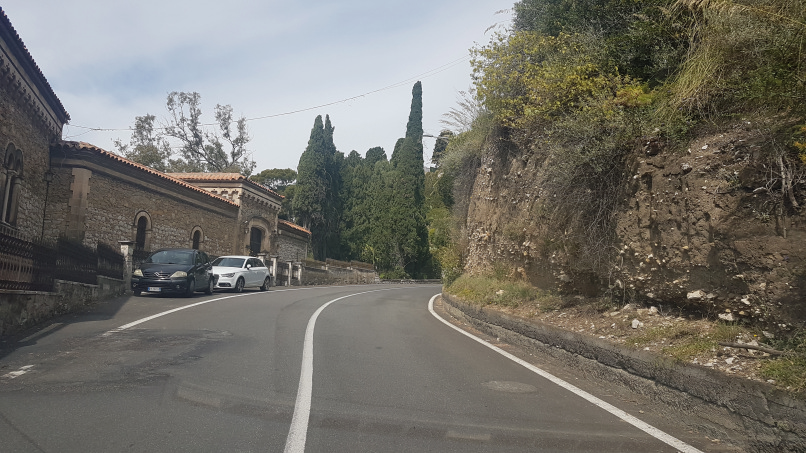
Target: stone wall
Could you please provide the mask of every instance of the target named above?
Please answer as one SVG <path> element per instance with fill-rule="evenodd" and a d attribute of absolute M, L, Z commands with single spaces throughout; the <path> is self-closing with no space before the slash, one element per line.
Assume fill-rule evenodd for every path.
<path fill-rule="evenodd" d="M 298 230 L 298 226 L 289 224 L 287 221 L 278 221 L 277 237 L 276 239 L 277 247 L 275 252 L 280 260 L 285 261 L 299 262 L 307 258 L 309 238 L 309 234 Z"/>
<path fill-rule="evenodd" d="M 48 146 L 54 135 L 38 123 L 36 118 L 18 100 L 14 93 L 4 83 L 0 83 L 0 160 L 5 153 L 10 144 L 23 152 L 23 171 L 16 227 L 23 237 L 30 239 L 40 238 L 41 232 L 46 187 L 45 174 L 49 165 Z M 4 192 L 5 187 L 0 187 L 0 202 Z"/>
<path fill-rule="evenodd" d="M 178 185 L 169 192 L 149 180 L 145 174 L 136 184 L 118 176 L 111 170 L 107 173 L 69 166 L 58 167 L 54 158 L 54 179 L 46 221 L 46 232 L 49 237 L 56 237 L 60 234 L 77 234 L 89 247 L 101 242 L 117 247 L 119 241 L 136 239 L 136 218 L 139 213 L 146 212 L 151 221 L 150 250 L 171 247 L 191 248 L 193 230 L 200 228 L 203 233 L 199 248 L 213 255 L 233 254 L 238 231 L 238 207 L 204 193 L 199 193 Z M 205 204 L 205 198 L 210 198 L 209 205 Z M 184 193 L 189 192 L 195 199 Z"/>
<path fill-rule="evenodd" d="M 302 278 L 300 284 L 305 285 L 322 285 L 345 284 L 370 284 L 375 282 L 377 278 L 377 272 L 363 269 L 354 269 L 330 266 L 306 266 L 302 269 Z"/>
<path fill-rule="evenodd" d="M 191 235 L 194 227 L 201 226 L 204 234 L 199 248 L 213 255 L 225 255 L 232 252 L 237 226 L 236 212 L 238 208 L 233 208 L 231 216 L 226 216 L 183 203 L 173 198 L 148 191 L 95 172 L 90 179 L 90 189 L 87 195 L 87 213 L 84 225 L 85 231 L 84 243 L 94 247 L 99 241 L 116 247 L 121 240 L 134 240 L 136 233 L 135 216 L 142 211 L 147 212 L 151 219 L 151 250 L 169 247 L 191 247 L 193 240 Z M 64 214 L 71 207 L 63 205 L 61 210 Z"/>
<path fill-rule="evenodd" d="M 54 292 L 0 290 L 0 336 L 12 335 L 56 316 L 84 309 L 99 301 L 123 294 L 127 289 L 125 282 L 121 280 L 98 276 L 98 285 L 94 285 L 56 280 Z"/>
<path fill-rule="evenodd" d="M 259 201 L 253 197 L 240 197 L 239 225 L 244 225 L 243 230 L 237 245 L 238 253 L 249 253 L 248 248 L 250 240 L 250 231 L 253 226 L 263 231 L 263 238 L 260 252 L 265 252 L 270 255 L 275 247 L 277 224 L 277 211 L 273 209 L 265 203 Z"/>

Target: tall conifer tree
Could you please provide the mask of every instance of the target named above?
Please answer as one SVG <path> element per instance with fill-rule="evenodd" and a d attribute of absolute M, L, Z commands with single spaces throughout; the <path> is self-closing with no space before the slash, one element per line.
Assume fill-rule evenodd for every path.
<path fill-rule="evenodd" d="M 422 121 L 422 83 L 418 81 L 413 87 L 411 108 L 406 130 L 406 136 L 396 144 L 391 161 L 391 169 L 387 176 L 390 180 L 385 187 L 387 193 L 381 195 L 388 200 L 388 205 L 383 215 L 388 217 L 388 228 L 393 247 L 394 267 L 401 268 L 411 277 L 420 277 L 429 258 L 428 241 L 424 207 L 424 164 L 422 138 L 423 134 Z"/>

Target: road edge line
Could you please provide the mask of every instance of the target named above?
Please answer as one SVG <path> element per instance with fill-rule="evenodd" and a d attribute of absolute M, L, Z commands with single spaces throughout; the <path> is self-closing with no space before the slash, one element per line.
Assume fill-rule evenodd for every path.
<path fill-rule="evenodd" d="M 587 392 L 523 360 L 452 324 L 437 314 L 433 307 L 434 300 L 442 294 L 436 294 L 429 300 L 428 307 L 431 314 L 441 322 L 462 334 L 489 348 L 559 386 L 569 391 L 612 414 L 657 439 L 677 449 L 683 453 L 703 453 L 702 451 L 682 441 L 610 404 Z"/>

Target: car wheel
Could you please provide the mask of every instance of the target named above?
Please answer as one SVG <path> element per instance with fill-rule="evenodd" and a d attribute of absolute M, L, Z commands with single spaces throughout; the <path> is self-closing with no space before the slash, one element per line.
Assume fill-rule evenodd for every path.
<path fill-rule="evenodd" d="M 244 279 L 242 278 L 238 278 L 238 280 L 237 280 L 234 288 L 234 292 L 239 293 L 241 293 L 243 291 L 244 287 Z"/>
<path fill-rule="evenodd" d="M 188 283 L 188 286 L 185 295 L 185 297 L 192 297 L 195 291 L 195 280 L 191 279 Z"/>
<path fill-rule="evenodd" d="M 271 278 L 267 276 L 264 280 L 263 284 L 260 288 L 261 291 L 266 291 L 269 289 L 271 282 Z"/>
<path fill-rule="evenodd" d="M 208 286 L 205 291 L 205 294 L 209 295 L 213 294 L 213 292 L 214 284 L 215 284 L 213 276 L 210 276 L 209 280 L 208 281 Z"/>

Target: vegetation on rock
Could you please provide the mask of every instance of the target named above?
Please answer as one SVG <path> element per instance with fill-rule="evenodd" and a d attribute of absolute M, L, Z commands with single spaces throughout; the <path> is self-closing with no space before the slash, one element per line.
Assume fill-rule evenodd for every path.
<path fill-rule="evenodd" d="M 474 85 L 446 117 L 448 143 L 439 156 L 440 169 L 454 184 L 450 241 L 437 256 L 443 268 L 462 269 L 449 280 L 465 286 L 503 269 L 503 280 L 517 280 L 588 301 L 610 300 L 614 304 L 656 305 L 731 325 L 764 326 L 780 338 L 795 337 L 806 318 L 800 303 L 806 278 L 806 256 L 796 244 L 804 237 L 802 205 L 806 199 L 806 8 L 802 0 L 776 0 L 765 3 L 725 0 L 572 1 L 568 0 L 523 0 L 515 4 L 512 29 L 471 50 Z M 702 341 L 678 342 L 678 349 L 710 347 L 723 332 Z M 797 371 L 800 362 L 789 356 L 778 360 Z"/>

